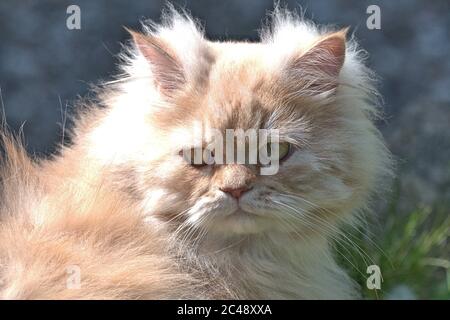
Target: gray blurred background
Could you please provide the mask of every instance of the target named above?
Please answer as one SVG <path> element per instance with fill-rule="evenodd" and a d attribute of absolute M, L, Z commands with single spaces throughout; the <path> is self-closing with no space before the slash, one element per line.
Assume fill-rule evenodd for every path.
<path fill-rule="evenodd" d="M 380 89 L 385 99 L 386 121 L 379 125 L 398 161 L 399 185 L 402 191 L 402 205 L 407 207 L 411 202 L 430 203 L 450 196 L 450 10 L 450 1 L 401 0 L 393 1 L 330 0 L 302 1 L 281 1 L 291 9 L 306 8 L 306 16 L 319 23 L 351 26 L 361 44 L 370 54 L 368 63 L 381 77 Z M 0 0 L 0 86 L 8 123 L 17 133 L 22 123 L 28 151 L 40 154 L 50 154 L 61 139 L 60 125 L 62 117 L 61 109 L 72 106 L 75 99 L 88 93 L 89 84 L 108 78 L 115 73 L 117 61 L 114 56 L 120 51 L 120 43 L 126 41 L 128 36 L 122 26 L 139 29 L 139 20 L 145 18 L 158 19 L 165 2 L 156 0 L 124 1 L 98 0 L 94 1 L 34 0 Z M 273 0 L 199 0 L 195 1 L 173 1 L 190 11 L 206 25 L 207 34 L 210 39 L 256 39 L 261 20 L 273 6 Z M 366 7 L 376 3 L 381 9 L 381 30 L 368 30 L 366 26 Z M 81 9 L 81 30 L 66 29 L 67 7 L 76 3 Z"/>

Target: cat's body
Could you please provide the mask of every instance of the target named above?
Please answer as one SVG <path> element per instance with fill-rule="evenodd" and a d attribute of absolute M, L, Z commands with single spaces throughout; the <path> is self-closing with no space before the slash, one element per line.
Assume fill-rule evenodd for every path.
<path fill-rule="evenodd" d="M 206 41 L 196 25 L 190 18 L 172 11 L 164 24 L 147 30 L 147 35 L 133 33 L 135 48 L 125 63 L 126 76 L 100 90 L 98 104 L 84 109 L 75 122 L 72 146 L 65 148 L 54 159 L 32 163 L 15 144 L 5 138 L 7 161 L 2 169 L 2 193 L 0 236 L 0 297 L 5 298 L 251 298 L 351 299 L 359 296 L 356 286 L 335 261 L 329 243 L 338 236 L 340 223 L 353 222 L 355 214 L 366 207 L 368 199 L 389 171 L 389 156 L 372 121 L 376 111 L 375 92 L 370 83 L 369 71 L 363 66 L 353 43 L 346 47 L 345 32 L 320 32 L 313 26 L 286 12 L 276 11 L 271 28 L 263 32 L 262 43 L 223 43 Z M 193 147 L 189 130 L 201 123 L 203 131 L 271 127 L 279 129 L 281 140 L 291 146 L 275 177 L 258 175 L 259 166 L 236 164 L 189 166 L 179 155 L 179 150 Z M 80 270 L 80 288 L 67 288 L 68 269 L 75 266 Z"/>

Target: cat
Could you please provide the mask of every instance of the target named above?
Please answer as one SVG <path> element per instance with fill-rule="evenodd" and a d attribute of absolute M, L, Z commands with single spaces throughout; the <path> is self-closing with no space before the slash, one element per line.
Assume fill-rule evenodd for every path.
<path fill-rule="evenodd" d="M 391 171 L 391 157 L 374 122 L 380 118 L 379 95 L 374 85 L 374 75 L 364 64 L 364 53 L 353 38 L 348 40 L 347 29 L 337 30 L 327 27 L 319 27 L 288 10 L 276 8 L 260 32 L 260 42 L 212 41 L 206 39 L 201 25 L 185 12 L 169 8 L 163 14 L 161 23 L 144 23 L 142 32 L 130 31 L 132 42 L 120 56 L 122 64 L 120 76 L 96 88 L 96 99 L 80 101 L 71 134 L 72 144 L 63 146 L 51 159 L 31 160 L 17 141 L 5 132 L 3 136 L 4 157 L 1 171 L 0 240 L 0 298 L 8 299 L 355 299 L 360 297 L 358 286 L 336 262 L 332 247 L 337 238 L 350 239 L 340 231 L 343 225 L 356 225 L 375 194 L 382 190 Z M 200 147 L 192 143 L 193 130 L 199 127 L 204 134 L 200 146 L 207 144 L 210 131 L 275 129 L 279 134 L 279 165 L 276 174 L 261 175 L 261 163 L 191 163 L 182 156 L 182 150 L 194 151 Z"/>

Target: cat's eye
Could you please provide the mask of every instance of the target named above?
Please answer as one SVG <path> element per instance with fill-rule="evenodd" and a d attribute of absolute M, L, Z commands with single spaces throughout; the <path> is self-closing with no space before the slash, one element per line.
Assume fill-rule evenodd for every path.
<path fill-rule="evenodd" d="M 286 142 L 284 142 L 279 144 L 279 159 L 282 160 L 284 159 L 290 154 L 291 150 L 291 144 Z"/>
<path fill-rule="evenodd" d="M 290 143 L 286 142 L 281 142 L 278 144 L 279 148 L 279 154 L 278 158 L 280 161 L 285 159 L 290 155 L 292 151 L 292 147 Z M 273 144 L 269 143 L 267 145 L 267 153 L 270 158 L 272 154 L 272 145 Z"/>

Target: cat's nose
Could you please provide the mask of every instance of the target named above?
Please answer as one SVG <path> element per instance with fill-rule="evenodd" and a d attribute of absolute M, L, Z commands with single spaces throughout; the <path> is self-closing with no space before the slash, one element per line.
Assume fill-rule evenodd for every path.
<path fill-rule="evenodd" d="M 220 188 L 220 190 L 231 195 L 233 197 L 237 199 L 239 199 L 243 194 L 251 189 L 252 188 L 245 187 L 231 188 L 225 187 L 227 188 Z"/>

